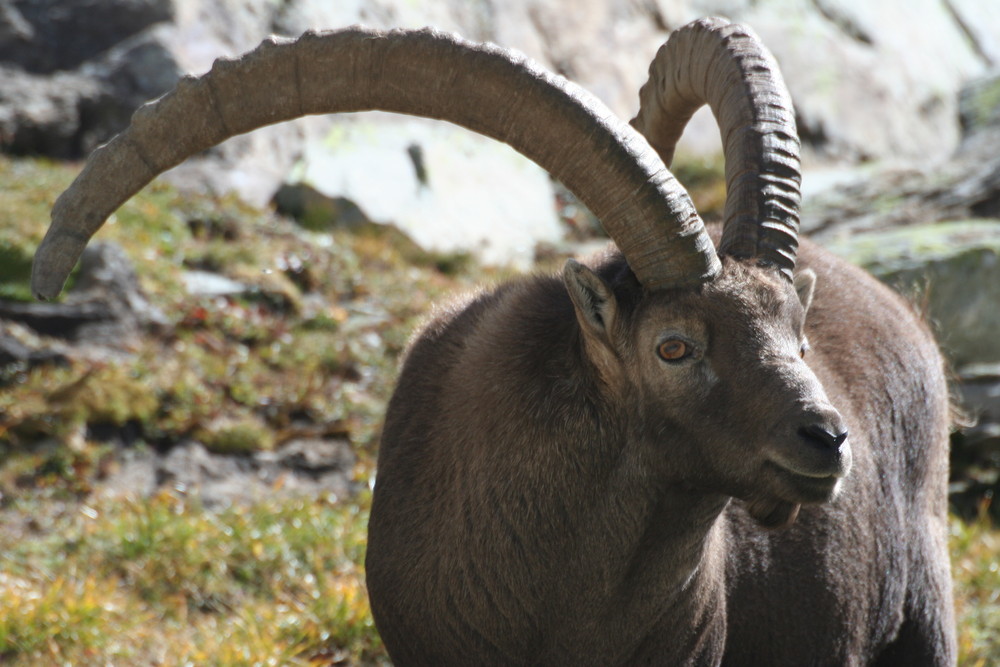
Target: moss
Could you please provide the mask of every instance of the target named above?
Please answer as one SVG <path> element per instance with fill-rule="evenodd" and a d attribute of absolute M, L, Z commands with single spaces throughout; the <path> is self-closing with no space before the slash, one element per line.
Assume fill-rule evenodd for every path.
<path fill-rule="evenodd" d="M 275 447 L 275 437 L 273 431 L 269 429 L 264 421 L 255 415 L 245 413 L 228 416 L 214 420 L 198 428 L 194 434 L 210 452 L 225 454 L 243 454 L 260 450 L 269 451 Z"/>
<path fill-rule="evenodd" d="M 941 261 L 961 255 L 967 250 L 980 248 L 1000 252 L 1000 223 L 990 220 L 961 220 L 921 225 L 914 225 L 873 232 L 845 239 L 831 239 L 824 244 L 830 250 L 878 275 L 882 275 L 923 266 L 932 261 Z"/>
<path fill-rule="evenodd" d="M 373 452 L 396 367 L 396 359 L 415 324 L 443 294 L 480 280 L 481 270 L 469 256 L 426 253 L 393 227 L 366 225 L 311 232 L 271 213 L 250 207 L 233 197 L 182 197 L 167 185 L 155 183 L 124 205 L 98 234 L 121 245 L 132 260 L 148 299 L 168 314 L 172 327 L 122 346 L 115 361 L 101 367 L 79 359 L 70 366 L 9 367 L 2 376 L 9 389 L 0 394 L 0 434 L 16 449 L 50 437 L 64 443 L 78 430 L 94 424 L 128 424 L 144 438 L 163 446 L 200 433 L 217 450 L 238 451 L 272 446 L 292 424 L 326 424 L 349 435 L 361 451 Z M 29 260 L 43 234 L 50 204 L 73 176 L 72 169 L 37 161 L 0 159 L 0 171 L 8 177 L 7 188 L 0 192 L 0 213 L 10 224 L 0 226 L 0 247 L 9 252 L 0 266 L 14 275 L 2 282 L 27 299 Z M 245 294 L 225 297 L 194 297 L 187 293 L 182 275 L 189 267 L 217 271 L 248 286 Z M 250 414 L 251 427 L 211 428 L 207 425 L 244 424 Z"/>
<path fill-rule="evenodd" d="M 31 254 L 25 251 L 24 247 L 16 247 L 0 242 L 0 298 L 22 301 L 30 301 L 32 297 L 29 284 L 31 265 Z"/>
<path fill-rule="evenodd" d="M 993 124 L 1000 121 L 1000 77 L 994 76 L 989 78 L 985 78 L 966 88 L 960 101 L 960 108 L 963 124 L 967 133 L 987 125 Z"/>
<path fill-rule="evenodd" d="M 959 653 L 959 665 L 989 665 L 1000 664 L 1000 644 L 996 641 L 1000 633 L 1000 601 L 996 595 L 1000 587 L 1000 568 L 997 564 L 996 555 L 1000 549 L 1000 531 L 989 519 L 987 503 L 982 506 L 979 519 L 966 523 L 954 518 L 951 523 L 951 541 L 952 568 L 955 590 Z"/>

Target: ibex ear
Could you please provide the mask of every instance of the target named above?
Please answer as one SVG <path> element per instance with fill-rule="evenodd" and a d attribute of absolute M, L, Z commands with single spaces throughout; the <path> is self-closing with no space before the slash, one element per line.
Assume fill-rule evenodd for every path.
<path fill-rule="evenodd" d="M 808 311 L 812 301 L 817 277 L 814 271 L 810 269 L 805 269 L 795 274 L 793 283 L 804 311 Z"/>
<path fill-rule="evenodd" d="M 602 341 L 606 344 L 610 344 L 610 337 L 617 310 L 617 304 L 615 296 L 608 284 L 587 267 L 572 259 L 568 259 L 563 270 L 563 279 L 567 290 L 576 310 L 578 320 L 587 335 Z"/>

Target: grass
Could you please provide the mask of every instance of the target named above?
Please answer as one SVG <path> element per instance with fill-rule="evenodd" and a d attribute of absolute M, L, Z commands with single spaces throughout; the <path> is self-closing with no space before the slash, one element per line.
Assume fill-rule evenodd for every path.
<path fill-rule="evenodd" d="M 354 431 L 378 421 L 394 375 L 396 360 L 414 326 L 443 295 L 468 285 L 471 277 L 438 269 L 452 260 L 414 252 L 407 240 L 390 235 L 306 232 L 287 220 L 245 206 L 235 199 L 181 198 L 170 188 L 155 184 L 125 205 L 102 231 L 99 238 L 120 243 L 139 270 L 141 286 L 168 319 L 165 333 L 128 342 L 127 355 L 78 355 L 67 365 L 5 370 L 9 391 L 0 392 L 0 434 L 9 448 L 23 449 L 43 435 L 61 438 L 94 424 L 140 424 L 144 440 L 161 444 L 195 436 L 218 450 L 235 451 L 280 445 L 294 423 L 333 424 Z M 0 253 L 20 257 L 3 283 L 11 297 L 28 294 L 27 261 L 39 241 L 49 202 L 69 180 L 67 168 L 40 162 L 0 160 L 0 174 L 12 187 L 0 199 Z M 192 298 L 183 285 L 186 270 L 217 270 L 247 286 L 243 294 Z M 370 428 L 357 445 L 371 449 L 377 434 Z M 374 401 L 352 399 L 362 394 L 376 397 Z M 256 440 L 249 436 L 254 431 L 267 434 Z"/>
<path fill-rule="evenodd" d="M 64 364 L 8 364 L 0 380 L 0 610 L 0 663 L 18 665 L 104 664 L 137 665 L 377 664 L 386 661 L 368 607 L 362 570 L 369 500 L 366 494 L 346 501 L 276 499 L 264 504 L 208 512 L 194 498 L 165 494 L 146 499 L 98 501 L 94 490 L 114 463 L 120 444 L 95 441 L 92 433 L 130 429 L 146 444 L 162 447 L 193 437 L 215 451 L 237 454 L 276 447 L 298 437 L 348 436 L 359 457 L 355 475 L 363 487 L 373 473 L 375 448 L 398 357 L 416 323 L 444 296 L 489 276 L 470 262 L 419 251 L 406 238 L 372 229 L 311 231 L 230 198 L 184 198 L 156 183 L 124 206 L 99 235 L 121 245 L 137 268 L 144 292 L 166 315 L 167 323 L 154 334 L 127 342 L 114 354 L 77 350 Z M 40 240 L 50 203 L 73 176 L 69 168 L 41 161 L 0 159 L 0 175 L 8 187 L 0 193 L 0 260 L 5 298 L 27 300 L 29 259 Z M 183 285 L 186 270 L 214 270 L 248 286 L 242 294 L 192 298 Z M 6 332 L 37 348 L 51 343 L 15 326 Z"/>
<path fill-rule="evenodd" d="M 72 510 L 52 516 L 51 502 L 24 501 L 7 510 L 52 521 L 28 537 L 6 533 L 0 537 L 0 609 L 0 659 L 11 666 L 107 663 L 118 665 L 238 665 L 383 664 L 388 661 L 373 625 L 364 588 L 363 565 L 369 494 L 343 504 L 323 498 L 277 500 L 211 512 L 185 496 L 165 492 L 148 499 L 73 505 Z M 951 546 L 962 666 L 983 667 L 998 664 L 1000 629 L 1000 532 L 983 513 L 977 522 L 951 521 Z"/>
<path fill-rule="evenodd" d="M 110 354 L 73 354 L 66 364 L 6 366 L 0 377 L 0 663 L 14 665 L 272 665 L 383 664 L 388 661 L 373 625 L 365 592 L 363 562 L 370 497 L 293 499 L 276 495 L 264 503 L 209 510 L 180 492 L 112 500 L 94 492 L 117 459 L 122 444 L 102 441 L 93 434 L 129 430 L 145 445 L 162 447 L 192 437 L 215 451 L 236 453 L 279 447 L 300 435 L 348 437 L 359 457 L 354 476 L 363 488 L 372 475 L 381 420 L 399 356 L 417 322 L 451 294 L 500 277 L 465 257 L 425 254 L 399 235 L 368 228 L 345 230 L 326 223 L 311 231 L 230 198 L 184 198 L 156 183 L 123 207 L 99 237 L 119 243 L 135 263 L 145 294 L 166 314 L 167 326 Z M 951 520 L 951 543 L 962 666 L 1000 665 L 1000 533 L 983 510 L 978 521 Z M 42 161 L 0 159 L 0 297 L 26 300 L 28 262 L 41 237 L 51 201 L 74 175 L 67 167 Z M 192 298 L 184 289 L 184 273 L 194 269 L 220 272 L 248 286 L 241 295 Z M 704 181 L 702 209 L 719 205 L 717 164 L 680 165 L 682 180 Z M 12 328 L 5 332 L 36 348 L 50 344 L 26 330 Z"/>
<path fill-rule="evenodd" d="M 1000 663 L 1000 529 L 993 524 L 984 504 L 976 521 L 964 522 L 956 518 L 952 519 L 950 546 L 951 550 L 953 578 L 955 589 L 957 622 L 959 634 L 960 665 L 968 667 L 989 667 Z"/>
<path fill-rule="evenodd" d="M 386 660 L 371 618 L 364 587 L 363 564 L 369 497 L 338 505 L 322 498 L 277 501 L 210 512 L 184 496 L 163 492 L 149 499 L 81 505 L 67 516 L 58 517 L 44 534 L 30 539 L 0 539 L 5 566 L 0 573 L 0 659 L 12 665 L 112 663 L 116 664 L 213 665 L 326 664 L 333 658 L 352 664 L 377 664 Z"/>

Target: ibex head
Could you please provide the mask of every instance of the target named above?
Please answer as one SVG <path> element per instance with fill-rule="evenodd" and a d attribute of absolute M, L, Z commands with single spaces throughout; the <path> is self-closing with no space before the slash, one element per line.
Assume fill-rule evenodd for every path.
<path fill-rule="evenodd" d="M 822 386 L 805 361 L 809 347 L 803 327 L 816 280 L 811 270 L 798 274 L 792 283 L 773 270 L 725 258 L 719 275 L 696 289 L 670 289 L 646 293 L 630 274 L 602 277 L 571 260 L 563 275 L 575 307 L 588 358 L 606 391 L 607 400 L 623 399 L 620 408 L 633 416 L 626 421 L 637 429 L 630 439 L 644 448 L 649 463 L 669 483 L 746 499 L 752 515 L 764 525 L 783 525 L 795 519 L 799 504 L 829 501 L 852 465 L 844 421 L 828 400 Z"/>
<path fill-rule="evenodd" d="M 851 464 L 845 426 L 801 355 L 806 345 L 802 326 L 814 285 L 809 272 L 794 278 L 799 190 L 798 144 L 790 102 L 772 58 L 745 27 L 710 18 L 677 31 L 656 56 L 632 129 L 581 89 L 509 51 L 430 30 L 381 32 L 358 28 L 306 35 L 295 41 L 271 39 L 238 60 L 221 60 L 201 78 L 186 77 L 173 92 L 137 111 L 130 127 L 92 155 L 83 172 L 54 205 L 52 225 L 39 249 L 32 277 L 34 294 L 44 298 L 56 295 L 87 242 L 115 209 L 158 174 L 233 135 L 307 114 L 380 110 L 444 119 L 506 142 L 544 167 L 590 207 L 618 246 L 628 266 L 609 264 L 597 273 L 571 260 L 563 273 L 590 364 L 602 384 L 605 400 L 627 406 L 633 437 L 652 446 L 671 432 L 672 451 L 660 451 L 657 465 L 669 480 L 749 500 L 752 514 L 767 525 L 793 520 L 799 504 L 828 500 Z M 723 134 L 728 192 L 722 236 L 717 250 L 690 199 L 667 169 L 677 139 L 694 110 L 706 101 L 713 109 Z"/>

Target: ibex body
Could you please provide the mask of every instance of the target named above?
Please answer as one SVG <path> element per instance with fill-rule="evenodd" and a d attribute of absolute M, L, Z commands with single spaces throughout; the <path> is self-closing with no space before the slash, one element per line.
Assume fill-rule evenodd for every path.
<path fill-rule="evenodd" d="M 705 20 L 675 33 L 654 60 L 634 125 L 650 143 L 584 93 L 506 51 L 431 32 L 382 34 L 358 29 L 266 44 L 240 61 L 224 63 L 136 114 L 132 127 L 99 151 L 57 205 L 32 278 L 40 296 L 55 294 L 87 241 L 110 212 L 157 173 L 230 135 L 306 113 L 383 109 L 450 120 L 508 142 L 547 168 L 590 206 L 619 247 L 588 268 L 571 260 L 560 277 L 527 278 L 484 292 L 434 319 L 413 342 L 387 414 L 370 525 L 367 577 L 375 620 L 391 655 L 399 664 L 733 664 L 952 664 L 954 649 L 946 534 L 948 400 L 941 357 L 925 325 L 898 297 L 858 270 L 797 239 L 798 145 L 789 101 L 773 61 L 749 30 L 720 20 Z M 688 117 L 704 101 L 712 106 L 724 135 L 728 192 L 724 225 L 712 237 L 665 166 Z"/>
<path fill-rule="evenodd" d="M 945 501 L 948 406 L 941 362 L 933 340 L 912 310 L 872 278 L 804 242 L 798 263 L 817 272 L 816 289 L 806 318 L 800 295 L 772 272 L 726 260 L 721 277 L 700 289 L 646 294 L 617 253 L 595 267 L 608 292 L 574 306 L 562 281 L 550 277 L 505 285 L 434 321 L 415 341 L 388 412 L 370 530 L 368 574 L 373 606 L 384 638 L 402 664 L 824 664 L 948 664 L 953 661 Z M 691 355 L 667 362 L 657 351 L 666 341 L 683 340 Z M 790 522 L 799 504 L 807 502 L 789 528 L 763 531 L 759 525 Z M 847 426 L 850 449 L 818 431 L 842 433 Z"/>

